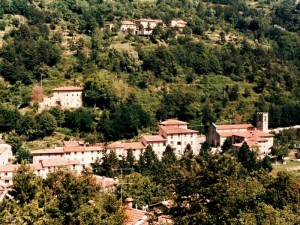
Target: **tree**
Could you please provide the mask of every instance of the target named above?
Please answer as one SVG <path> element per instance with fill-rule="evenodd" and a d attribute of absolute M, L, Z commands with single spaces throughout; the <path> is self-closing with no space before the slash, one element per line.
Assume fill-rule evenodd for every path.
<path fill-rule="evenodd" d="M 91 77 L 91 78 L 87 79 L 84 85 L 84 91 L 85 93 L 84 100 L 88 106 L 98 107 L 102 109 L 109 109 L 111 108 L 112 104 L 116 99 L 116 97 L 114 87 L 112 84 L 114 83 L 112 79 L 111 80 L 108 76 L 96 74 Z"/>
<path fill-rule="evenodd" d="M 167 145 L 167 146 L 164 152 L 163 153 L 162 162 L 167 165 L 169 166 L 170 165 L 174 164 L 177 160 L 176 156 L 174 152 L 174 151 L 170 145 Z"/>
<path fill-rule="evenodd" d="M 41 178 L 37 177 L 30 168 L 29 164 L 25 164 L 24 161 L 19 167 L 16 172 L 13 178 L 14 187 L 12 191 L 9 192 L 11 196 L 15 197 L 14 198 L 21 206 L 27 203 L 28 203 L 36 197 L 38 191 L 40 190 L 41 186 Z"/>
<path fill-rule="evenodd" d="M 64 126 L 65 126 L 71 129 L 75 132 L 89 132 L 93 130 L 94 124 L 94 118 L 95 116 L 92 110 L 84 108 L 80 108 L 73 111 L 66 111 L 65 114 L 65 119 Z"/>
<path fill-rule="evenodd" d="M 262 168 L 266 169 L 267 171 L 271 172 L 273 168 L 270 157 L 266 155 L 263 159 L 261 165 L 262 163 Z"/>
<path fill-rule="evenodd" d="M 52 134 L 57 127 L 57 123 L 55 118 L 51 113 L 47 111 L 44 111 L 42 112 L 36 116 L 36 121 L 39 126 L 39 130 L 42 136 L 48 136 Z"/>
<path fill-rule="evenodd" d="M 238 161 L 244 166 L 244 168 L 248 170 L 248 172 L 250 172 L 256 169 L 257 169 L 258 163 L 257 165 L 256 153 L 252 150 L 249 147 L 245 141 L 239 150 L 237 154 Z"/>
<path fill-rule="evenodd" d="M 43 100 L 44 98 L 44 91 L 42 87 L 38 85 L 34 85 L 32 93 L 31 99 L 33 102 L 37 101 L 39 102 Z"/>
<path fill-rule="evenodd" d="M 118 174 L 117 170 L 119 169 L 119 160 L 114 150 L 112 150 L 107 154 L 105 154 L 102 160 L 99 159 L 95 161 L 92 165 L 94 173 L 98 174 L 98 175 L 110 177 L 115 177 L 117 173 Z"/>
<path fill-rule="evenodd" d="M 222 153 L 228 152 L 231 148 L 232 150 L 232 142 L 230 138 L 226 138 L 221 148 L 222 149 Z"/>
<path fill-rule="evenodd" d="M 120 197 L 120 188 L 122 188 L 122 191 L 123 199 L 130 197 L 132 198 L 139 208 L 148 204 L 148 205 L 162 201 L 164 198 L 168 197 L 163 186 L 154 182 L 147 176 L 142 175 L 138 173 L 133 173 L 129 175 L 125 175 L 123 183 L 129 183 L 118 187 L 117 192 L 117 193 Z"/>
<path fill-rule="evenodd" d="M 16 153 L 16 163 L 20 164 L 20 163 L 24 162 L 25 163 L 32 163 L 33 157 L 30 151 L 30 150 L 23 148 L 25 147 L 20 147 Z"/>

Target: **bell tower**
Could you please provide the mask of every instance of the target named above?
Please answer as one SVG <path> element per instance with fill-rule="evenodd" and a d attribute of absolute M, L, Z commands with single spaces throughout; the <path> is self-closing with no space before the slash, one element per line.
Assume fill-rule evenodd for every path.
<path fill-rule="evenodd" d="M 268 132 L 268 112 L 258 112 L 257 115 L 256 119 L 256 123 L 257 129 L 262 131 L 264 132 Z"/>

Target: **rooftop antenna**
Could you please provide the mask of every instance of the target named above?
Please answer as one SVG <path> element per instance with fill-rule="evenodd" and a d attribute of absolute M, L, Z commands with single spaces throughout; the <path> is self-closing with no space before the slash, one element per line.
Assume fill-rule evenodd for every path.
<path fill-rule="evenodd" d="M 121 196 L 120 201 L 122 206 L 123 200 L 123 185 L 130 185 L 135 183 L 131 183 L 121 182 L 119 183 L 121 187 Z M 111 169 L 114 171 L 120 171 L 121 173 L 121 180 L 123 180 L 123 170 L 133 170 L 133 168 L 122 168 L 118 169 Z"/>

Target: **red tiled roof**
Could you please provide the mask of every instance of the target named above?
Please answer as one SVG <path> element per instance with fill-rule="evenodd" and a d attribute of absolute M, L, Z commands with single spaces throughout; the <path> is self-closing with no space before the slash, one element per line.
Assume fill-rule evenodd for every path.
<path fill-rule="evenodd" d="M 77 146 L 71 147 L 73 146 L 69 147 L 64 147 L 64 152 L 85 152 L 86 151 L 85 147 L 81 146 Z"/>
<path fill-rule="evenodd" d="M 80 165 L 80 161 L 78 160 L 70 160 L 70 161 L 58 159 L 55 159 L 51 160 L 43 160 L 41 163 L 43 168 L 48 167 L 52 167 L 57 166 L 57 167 L 61 166 L 74 165 L 74 164 L 76 165 Z"/>
<path fill-rule="evenodd" d="M 63 154 L 64 152 L 63 148 L 61 147 L 62 148 L 48 149 L 40 149 L 31 151 L 31 152 L 33 155 L 40 154 L 59 154 L 59 153 Z"/>
<path fill-rule="evenodd" d="M 42 165 L 39 163 L 35 164 L 30 164 L 30 168 L 33 170 L 39 170 L 43 169 Z"/>
<path fill-rule="evenodd" d="M 130 142 L 126 143 L 122 143 L 122 145 L 125 150 L 130 149 L 145 149 L 146 147 L 140 142 Z"/>
<path fill-rule="evenodd" d="M 147 142 L 166 142 L 166 140 L 163 136 L 159 135 L 145 135 L 147 136 L 142 136 L 141 139 L 143 139 Z"/>
<path fill-rule="evenodd" d="M 186 122 L 175 119 L 168 119 L 165 121 L 163 121 L 158 124 L 168 126 L 173 125 L 188 125 L 188 123 Z"/>
<path fill-rule="evenodd" d="M 125 225 L 135 225 L 138 221 L 142 219 L 142 217 L 146 215 L 146 211 L 144 211 L 136 209 L 130 208 L 126 208 L 125 210 L 125 214 L 127 218 L 126 223 L 125 221 Z"/>
<path fill-rule="evenodd" d="M 77 141 L 63 141 L 63 145 L 66 147 L 72 147 L 79 146 L 79 142 Z"/>
<path fill-rule="evenodd" d="M 63 87 L 59 87 L 52 90 L 54 91 L 83 91 L 83 88 L 82 87 L 72 86 L 67 86 Z"/>
<path fill-rule="evenodd" d="M 100 146 L 86 146 L 85 149 L 87 151 L 99 151 L 104 150 L 104 146 L 102 145 L 98 145 Z"/>
<path fill-rule="evenodd" d="M 234 124 L 232 125 L 215 125 L 216 129 L 219 130 L 224 130 L 239 129 L 254 129 L 254 126 L 251 124 Z"/>
<path fill-rule="evenodd" d="M 159 126 L 160 130 L 161 129 L 168 134 L 180 134 L 195 133 L 199 133 L 199 131 L 195 130 L 180 128 L 181 127 L 165 126 Z"/>
<path fill-rule="evenodd" d="M 13 171 L 17 170 L 19 165 L 8 164 L 6 165 L 1 165 L 0 168 L 0 172 L 15 172 Z"/>
<path fill-rule="evenodd" d="M 112 149 L 123 148 L 123 146 L 122 142 L 114 142 L 108 145 L 107 146 L 106 148 L 108 149 Z"/>

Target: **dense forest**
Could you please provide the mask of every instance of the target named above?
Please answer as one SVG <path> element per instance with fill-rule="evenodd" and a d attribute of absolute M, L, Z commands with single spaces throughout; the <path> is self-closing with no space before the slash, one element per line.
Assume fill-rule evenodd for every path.
<path fill-rule="evenodd" d="M 100 141 L 108 141 L 136 136 L 139 130 L 154 127 L 157 120 L 175 117 L 190 122 L 191 126 L 203 132 L 211 122 L 224 123 L 251 122 L 256 111 L 268 111 L 270 115 L 270 127 L 287 126 L 299 123 L 299 70 L 300 42 L 298 30 L 299 5 L 295 5 L 293 1 L 261 1 L 257 2 L 241 1 L 141 1 L 51 1 L 1 0 L 0 21 L 2 33 L 0 71 L 2 77 L 0 99 L 3 116 L 12 122 L 0 124 L 2 132 L 12 131 L 18 135 L 23 134 L 25 140 L 32 140 L 49 135 L 54 131 L 62 131 L 67 135 L 79 135 Z M 33 86 L 42 82 L 45 94 L 51 94 L 51 88 L 63 85 L 79 85 L 84 87 L 85 95 L 84 103 L 89 108 L 71 112 L 55 109 L 36 115 L 38 109 L 33 97 Z M 132 20 L 140 18 L 148 18 L 161 19 L 165 22 L 177 18 L 187 21 L 187 26 L 181 30 L 160 25 L 154 28 L 153 35 L 145 37 L 119 31 L 122 20 Z M 125 112 L 134 115 L 129 123 L 121 119 Z M 126 134 L 122 133 L 133 120 L 132 129 Z M 51 121 L 46 128 L 40 120 Z M 108 23 L 114 24 L 111 30 L 104 26 Z M 75 112 L 76 121 L 71 118 Z M 33 130 L 25 129 L 29 125 Z"/>
<path fill-rule="evenodd" d="M 140 134 L 154 132 L 157 121 L 168 118 L 176 118 L 189 122 L 191 128 L 204 133 L 211 122 L 226 124 L 252 122 L 257 111 L 268 111 L 270 128 L 300 124 L 300 30 L 300 5 L 291 0 L 260 0 L 256 1 L 236 0 L 114 0 L 0 0 L 0 132 L 5 140 L 12 145 L 18 163 L 31 161 L 29 148 L 53 147 L 64 139 L 79 138 L 91 143 L 112 141 L 124 139 L 137 139 Z M 269 156 L 261 160 L 244 144 L 239 153 L 232 152 L 230 144 L 225 141 L 222 154 L 212 154 L 206 142 L 197 156 L 193 155 L 188 145 L 182 159 L 177 159 L 168 145 L 160 162 L 149 145 L 137 162 L 131 151 L 120 161 L 113 151 L 93 164 L 93 174 L 112 177 L 119 176 L 119 168 L 133 168 L 123 173 L 123 181 L 135 185 L 124 185 L 123 198 L 132 197 L 139 205 L 155 203 L 164 199 L 172 199 L 175 205 L 168 213 L 172 215 L 176 224 L 299 224 L 300 206 L 299 177 L 283 172 L 271 175 L 272 167 Z M 67 171 L 57 171 L 43 180 L 33 174 L 27 165 L 22 165 L 14 177 L 14 190 L 10 194 L 14 200 L 6 199 L 0 204 L 0 224 L 122 224 L 125 218 L 118 201 L 121 197 L 119 186 L 116 195 L 102 193 L 88 170 L 78 177 Z M 69 85 L 84 87 L 84 107 L 74 110 L 63 110 L 59 107 L 40 111 L 38 102 L 41 96 L 51 95 L 52 88 Z M 142 36 L 120 31 L 121 21 L 142 18 L 160 19 L 165 23 L 172 19 L 182 19 L 188 23 L 184 29 L 170 28 L 160 24 L 153 29 L 153 35 Z M 286 131 L 277 135 L 272 154 L 281 160 L 300 136 L 298 131 Z M 112 30 L 106 27 L 112 23 Z M 43 142 L 40 146 L 35 140 Z M 89 204 L 90 199 L 96 204 Z"/>

